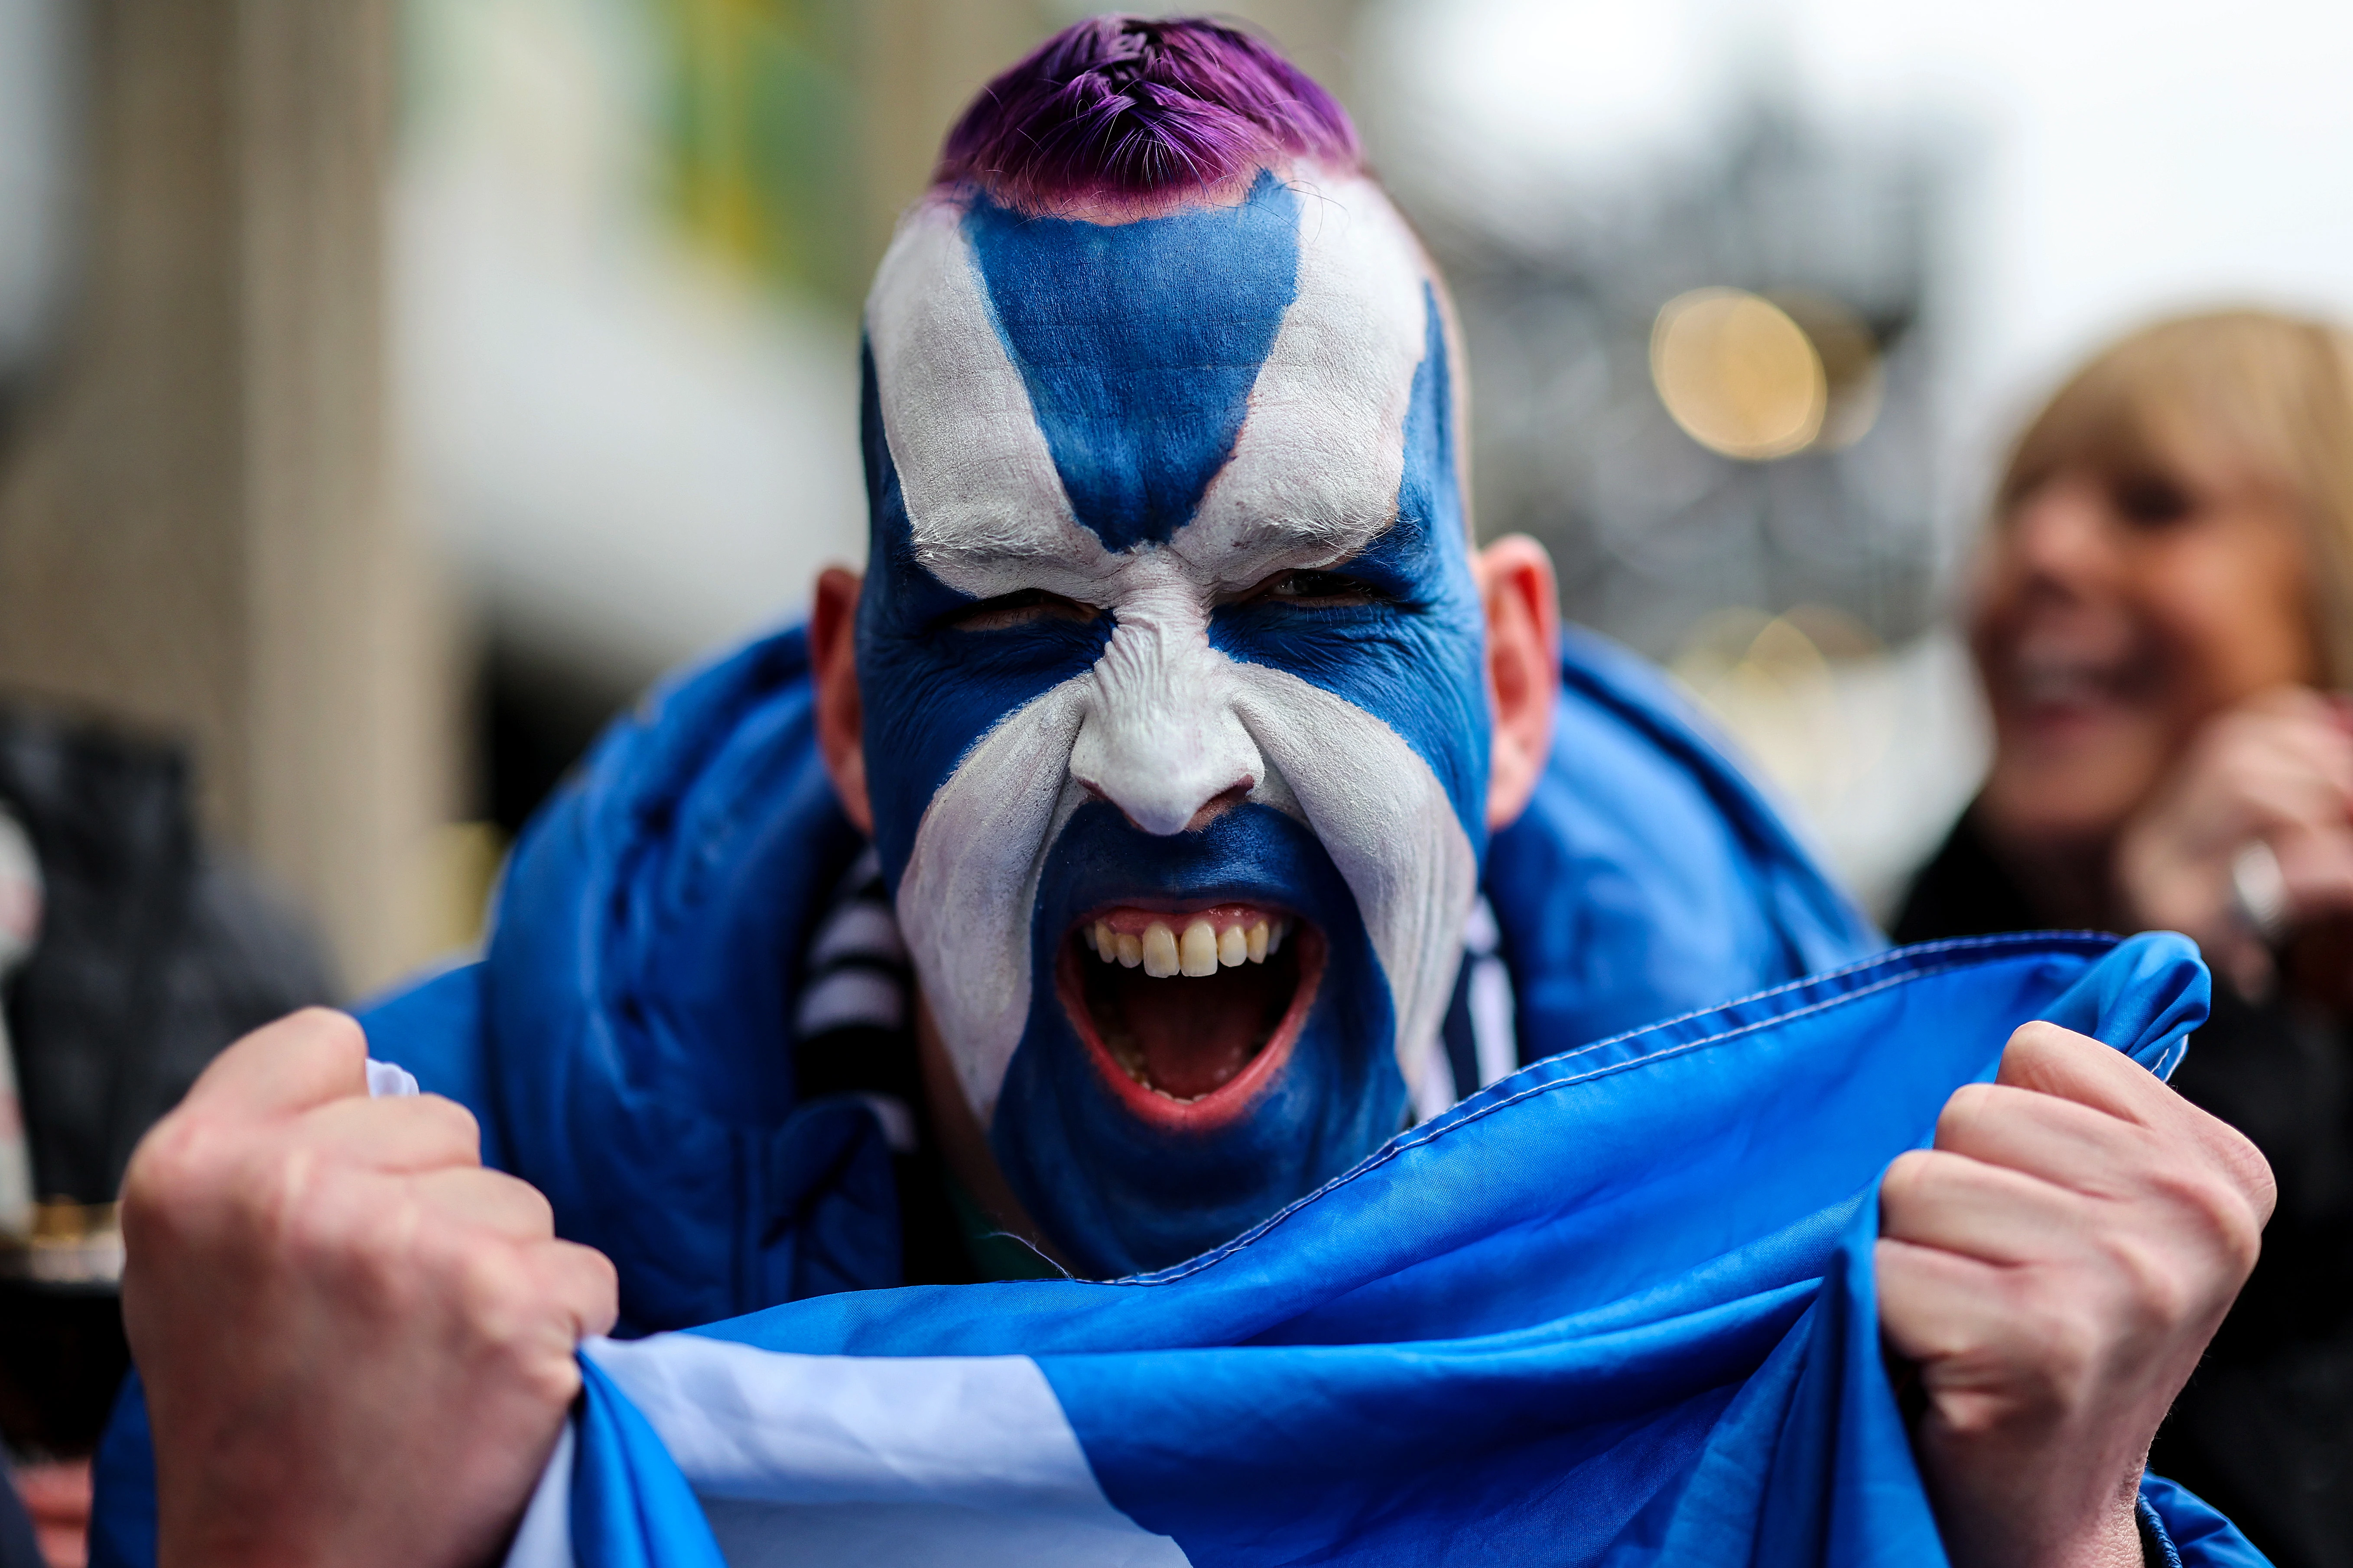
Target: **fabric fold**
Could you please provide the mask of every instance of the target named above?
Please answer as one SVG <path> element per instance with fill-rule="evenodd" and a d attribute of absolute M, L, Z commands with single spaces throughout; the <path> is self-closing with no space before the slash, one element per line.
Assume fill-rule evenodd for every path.
<path fill-rule="evenodd" d="M 1895 1154 L 1928 1142 L 1942 1101 L 1960 1084 L 1991 1079 L 2011 1029 L 2038 1016 L 2093 1034 L 2152 1070 L 2168 1070 L 2206 1009 L 2207 976 L 2184 939 L 2052 933 L 1913 948 L 1563 1053 L 1502 1080 L 1240 1237 L 1176 1268 L 1113 1282 L 1063 1280 L 860 1292 L 792 1303 L 697 1331 L 584 1351 L 592 1376 L 571 1464 L 607 1489 L 596 1511 L 575 1502 L 570 1549 L 580 1568 L 645 1562 L 782 1563 L 927 1562 L 952 1537 L 960 1561 L 1241 1563 L 1532 1561 L 1651 1567 L 1925 1564 L 1945 1561 L 1880 1349 L 1873 1271 L 1877 1178 Z M 2143 1504 L 2187 1564 L 2232 1568 L 2263 1561 L 2232 1529 L 2180 1489 L 2152 1479 Z M 611 1506 L 620 1486 L 702 1508 Z"/>

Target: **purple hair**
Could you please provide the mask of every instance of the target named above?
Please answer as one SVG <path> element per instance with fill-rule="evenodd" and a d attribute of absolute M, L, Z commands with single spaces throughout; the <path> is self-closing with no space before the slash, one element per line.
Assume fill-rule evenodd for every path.
<path fill-rule="evenodd" d="M 1359 167 L 1359 147 L 1349 116 L 1329 94 L 1265 42 L 1207 19 L 1106 16 L 1082 21 L 1059 33 L 986 87 L 947 135 L 934 178 L 938 184 L 973 183 L 1016 206 L 1039 209 L 1078 195 L 1142 196 L 1207 189 L 1283 157 L 1309 156 L 1347 172 Z"/>

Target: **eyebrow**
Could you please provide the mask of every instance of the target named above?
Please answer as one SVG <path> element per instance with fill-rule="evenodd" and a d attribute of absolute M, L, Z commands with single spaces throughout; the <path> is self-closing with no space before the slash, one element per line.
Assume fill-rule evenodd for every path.
<path fill-rule="evenodd" d="M 1345 551 L 1345 554 L 1327 565 L 1357 556 L 1398 525 L 1399 517 L 1395 511 L 1377 519 L 1353 519 L 1345 522 L 1320 522 L 1297 517 L 1257 519 L 1260 531 L 1245 542 L 1242 552 Z M 1168 547 L 1184 555 L 1184 535 L 1180 532 Z"/>
<path fill-rule="evenodd" d="M 1032 568 L 1047 566 L 1084 571 L 1100 566 L 1114 569 L 1118 557 L 1107 554 L 1100 561 L 1089 561 L 1059 542 L 1021 544 L 1000 539 L 968 542 L 958 540 L 917 540 L 913 552 L 918 563 L 928 567 L 937 562 L 952 561 L 959 566 L 987 568 Z"/>
<path fill-rule="evenodd" d="M 1266 557 L 1303 556 L 1287 564 L 1303 569 L 1334 570 L 1358 557 L 1398 525 L 1400 517 L 1395 512 L 1378 519 L 1356 519 L 1344 523 L 1317 521 L 1294 516 L 1263 518 L 1240 548 L 1206 561 L 1187 549 L 1189 523 L 1165 542 L 1134 547 L 1165 550 L 1195 569 L 1226 578 L 1239 561 L 1242 573 L 1233 582 L 1251 581 L 1279 564 Z M 1073 574 L 1089 584 L 1114 575 L 1132 556 L 1131 552 L 1110 552 L 1089 541 L 1039 537 L 1002 528 L 915 539 L 913 552 L 917 563 L 935 573 L 942 567 L 996 572 Z"/>
<path fill-rule="evenodd" d="M 1109 554 L 1087 539 L 1021 537 L 1000 528 L 981 531 L 954 531 L 945 538 L 914 539 L 912 554 L 918 567 L 944 582 L 956 581 L 969 591 L 974 578 L 993 579 L 1008 585 L 1044 587 L 1067 595 L 1082 595 L 1117 573 L 1124 557 Z"/>

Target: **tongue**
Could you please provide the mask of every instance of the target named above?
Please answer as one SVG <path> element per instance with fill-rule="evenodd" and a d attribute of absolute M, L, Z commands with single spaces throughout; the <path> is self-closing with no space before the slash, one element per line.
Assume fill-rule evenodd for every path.
<path fill-rule="evenodd" d="M 1248 974 L 1230 970 L 1210 980 L 1157 980 L 1129 994 L 1125 1018 L 1150 1083 L 1178 1099 L 1192 1099 L 1218 1089 L 1246 1068 L 1269 1034 L 1265 970 Z"/>

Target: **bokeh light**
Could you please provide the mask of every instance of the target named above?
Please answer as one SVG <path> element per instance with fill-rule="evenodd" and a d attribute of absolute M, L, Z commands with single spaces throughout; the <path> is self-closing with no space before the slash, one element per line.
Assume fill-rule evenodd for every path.
<path fill-rule="evenodd" d="M 1821 294 L 1777 294 L 1772 300 L 1804 332 L 1820 360 L 1825 379 L 1826 407 L 1819 433 L 1810 448 L 1833 452 L 1850 447 L 1869 432 L 1882 409 L 1885 385 L 1877 340 L 1870 325 L 1843 303 Z"/>
<path fill-rule="evenodd" d="M 1757 295 L 1733 289 L 1707 288 L 1679 295 L 1659 310 L 1650 343 L 1651 373 L 1661 400 L 1677 425 L 1702 445 L 1726 457 L 1755 461 L 1769 460 L 1804 450 L 1822 434 L 1830 405 L 1830 384 L 1822 355 L 1803 328 L 1777 304 Z"/>

